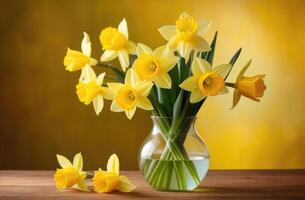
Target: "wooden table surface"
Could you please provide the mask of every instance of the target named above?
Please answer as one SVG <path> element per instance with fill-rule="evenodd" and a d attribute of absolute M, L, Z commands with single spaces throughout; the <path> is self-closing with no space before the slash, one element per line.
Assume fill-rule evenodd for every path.
<path fill-rule="evenodd" d="M 101 200 L 114 199 L 202 199 L 206 200 L 213 199 L 282 199 L 305 199 L 305 170 L 231 170 L 219 171 L 209 171 L 208 175 L 201 185 L 194 192 L 170 192 L 156 191 L 150 188 L 144 181 L 142 176 L 139 172 L 131 171 L 124 171 L 121 173 L 128 176 L 134 183 L 138 187 L 131 193 L 124 193 L 116 192 L 109 194 L 99 194 L 92 192 L 82 192 L 73 190 L 63 191 L 59 191 L 55 188 L 53 178 L 54 171 L 0 171 L 0 199 L 34 199 L 38 200 L 49 199 L 87 199 L 85 200 L 97 199 Z"/>

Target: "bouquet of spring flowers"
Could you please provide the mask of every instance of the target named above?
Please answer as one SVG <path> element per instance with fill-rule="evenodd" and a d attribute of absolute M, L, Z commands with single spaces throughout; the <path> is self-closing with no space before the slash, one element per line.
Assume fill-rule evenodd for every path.
<path fill-rule="evenodd" d="M 188 182 L 191 178 L 197 187 L 202 178 L 199 173 L 194 163 L 189 161 L 191 156 L 185 146 L 188 131 L 190 126 L 189 119 L 197 114 L 202 105 L 209 96 L 215 96 L 228 93 L 228 88 L 234 88 L 232 108 L 236 106 L 241 96 L 258 101 L 263 94 L 266 87 L 263 80 L 264 75 L 259 75 L 248 77 L 244 75 L 251 62 L 247 63 L 238 76 L 235 83 L 225 82 L 239 56 L 242 49 L 238 50 L 227 63 L 212 67 L 217 38 L 217 31 L 210 45 L 203 37 L 212 24 L 207 21 L 199 21 L 186 13 L 182 13 L 174 25 L 163 26 L 159 30 L 164 39 L 168 41 L 166 45 L 153 49 L 141 43 L 136 44 L 129 40 L 127 23 L 124 18 L 117 27 L 107 27 L 101 31 L 100 38 L 103 52 L 99 61 L 91 57 L 91 44 L 88 34 L 84 32 L 84 37 L 81 46 L 82 51 L 68 49 L 64 61 L 67 71 L 81 71 L 79 82 L 76 87 L 76 92 L 80 101 L 87 105 L 92 103 L 97 116 L 103 110 L 104 99 L 112 100 L 110 110 L 114 112 L 124 112 L 129 120 L 133 117 L 137 108 L 152 111 L 152 115 L 157 118 L 156 127 L 163 141 L 163 149 L 154 155 L 156 161 L 144 165 L 140 159 L 140 167 L 144 172 L 145 178 L 149 184 L 158 189 L 167 189 L 186 190 L 193 189 L 193 186 L 188 187 Z M 92 67 L 94 66 L 108 69 L 111 73 L 102 73 L 97 76 Z M 121 67 L 114 66 L 108 62 L 118 58 Z M 161 161 L 181 161 L 180 163 L 170 164 Z"/>

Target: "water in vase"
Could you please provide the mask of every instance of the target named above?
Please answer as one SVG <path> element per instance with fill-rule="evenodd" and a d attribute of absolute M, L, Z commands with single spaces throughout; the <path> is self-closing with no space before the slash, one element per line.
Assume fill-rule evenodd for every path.
<path fill-rule="evenodd" d="M 209 164 L 209 158 L 200 156 L 193 156 L 188 158 L 190 160 L 164 160 L 149 158 L 151 159 L 145 159 L 141 167 L 146 180 L 150 185 L 156 189 L 161 190 L 177 190 L 181 191 L 185 190 L 186 191 L 195 189 L 205 176 L 208 170 Z"/>

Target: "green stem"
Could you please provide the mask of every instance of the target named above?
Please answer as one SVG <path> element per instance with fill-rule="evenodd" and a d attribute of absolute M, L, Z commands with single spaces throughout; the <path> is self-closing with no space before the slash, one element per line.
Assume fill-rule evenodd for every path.
<path fill-rule="evenodd" d="M 236 88 L 236 84 L 234 83 L 226 82 L 225 85 L 233 88 Z"/>

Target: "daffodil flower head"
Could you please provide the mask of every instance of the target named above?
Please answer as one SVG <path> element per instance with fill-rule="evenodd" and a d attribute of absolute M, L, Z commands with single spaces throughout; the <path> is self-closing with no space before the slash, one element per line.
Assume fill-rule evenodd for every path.
<path fill-rule="evenodd" d="M 107 193 L 116 190 L 118 190 L 122 192 L 130 192 L 135 189 L 135 187 L 127 177 L 119 174 L 119 160 L 116 154 L 112 154 L 108 160 L 107 165 L 107 171 L 104 171 L 100 169 L 97 171 L 95 171 L 95 174 L 93 178 L 92 177 L 93 182 L 94 190 L 99 193 Z"/>
<path fill-rule="evenodd" d="M 79 153 L 75 155 L 73 161 L 73 165 L 66 157 L 57 154 L 57 158 L 59 165 L 63 168 L 61 169 L 57 169 L 54 178 L 56 185 L 57 188 L 61 190 L 64 189 L 68 189 L 72 187 L 75 189 L 84 191 L 88 191 L 85 180 L 86 177 L 86 173 L 82 171 L 83 165 L 83 159 L 81 153 Z"/>
<path fill-rule="evenodd" d="M 231 66 L 230 64 L 226 64 L 220 65 L 212 69 L 211 65 L 205 60 L 200 58 L 196 57 L 193 62 L 191 68 L 193 75 L 188 78 L 179 85 L 183 89 L 191 92 L 190 101 L 192 103 L 197 103 L 203 99 L 207 96 L 214 96 L 219 94 L 223 94 L 229 92 L 225 85 L 224 80 L 225 76 L 229 73 Z"/>
<path fill-rule="evenodd" d="M 118 27 L 119 28 L 109 27 L 108 27 L 102 30 L 100 36 L 100 41 L 102 45 L 104 52 L 101 57 L 101 62 L 107 62 L 112 60 L 118 57 L 120 63 L 123 70 L 126 71 L 126 70 L 129 66 L 129 54 L 135 54 L 136 45 L 132 42 L 128 40 L 128 37 L 129 39 L 127 22 L 124 18 L 120 23 Z"/>
<path fill-rule="evenodd" d="M 76 87 L 76 92 L 80 101 L 87 105 L 88 105 L 92 102 L 93 102 L 93 106 L 95 111 L 98 116 L 101 111 L 102 111 L 104 103 L 104 98 L 108 99 L 108 100 L 112 99 L 113 94 L 112 93 L 109 89 L 108 87 L 104 87 L 102 86 L 104 78 L 106 73 L 101 73 L 97 78 L 95 73 L 91 67 L 86 67 L 84 70 L 84 75 L 82 80 L 80 80 Z"/>
<path fill-rule="evenodd" d="M 251 59 L 244 67 L 239 74 L 236 80 L 235 89 L 233 95 L 233 104 L 232 109 L 236 106 L 240 99 L 241 95 L 242 95 L 251 99 L 258 102 L 261 100 L 259 98 L 263 96 L 266 88 L 266 86 L 263 79 L 264 79 L 265 75 L 263 74 L 258 75 L 250 77 L 245 77 L 244 75 L 246 71 L 249 67 L 251 63 Z"/>
<path fill-rule="evenodd" d="M 171 88 L 172 81 L 168 73 L 175 65 L 177 62 L 177 58 L 172 51 L 169 50 L 166 46 L 162 46 L 158 48 L 153 51 L 147 46 L 143 44 L 139 43 L 136 49 L 138 58 L 135 61 L 133 67 L 136 73 L 141 80 L 149 81 L 154 83 L 161 88 L 167 88 L 167 89 Z"/>
<path fill-rule="evenodd" d="M 192 50 L 195 52 L 202 52 L 209 51 L 210 47 L 207 41 L 202 37 L 209 29 L 212 24 L 208 21 L 196 21 L 195 18 L 186 13 L 182 13 L 179 18 L 176 22 L 176 25 L 167 25 L 160 28 L 159 31 L 164 38 L 168 41 L 168 47 L 175 51 L 178 51 L 181 56 L 188 59 Z"/>
<path fill-rule="evenodd" d="M 90 39 L 87 33 L 84 32 L 84 37 L 81 44 L 82 52 L 74 50 L 70 50 L 72 49 L 68 48 L 66 55 L 64 59 L 64 65 L 66 66 L 66 70 L 70 71 L 71 72 L 83 69 L 86 66 L 92 66 L 97 64 L 97 62 L 95 59 L 91 58 L 91 44 Z"/>
<path fill-rule="evenodd" d="M 116 112 L 122 112 L 124 111 L 128 119 L 131 119 L 135 113 L 137 107 L 146 110 L 152 110 L 153 108 L 151 103 L 147 97 L 148 96 L 153 85 L 151 82 L 146 81 L 142 81 L 137 78 L 135 72 L 132 68 L 127 71 L 125 79 L 125 83 L 108 83 L 108 86 L 112 91 L 114 95 L 113 100 L 111 106 L 111 111 Z"/>

